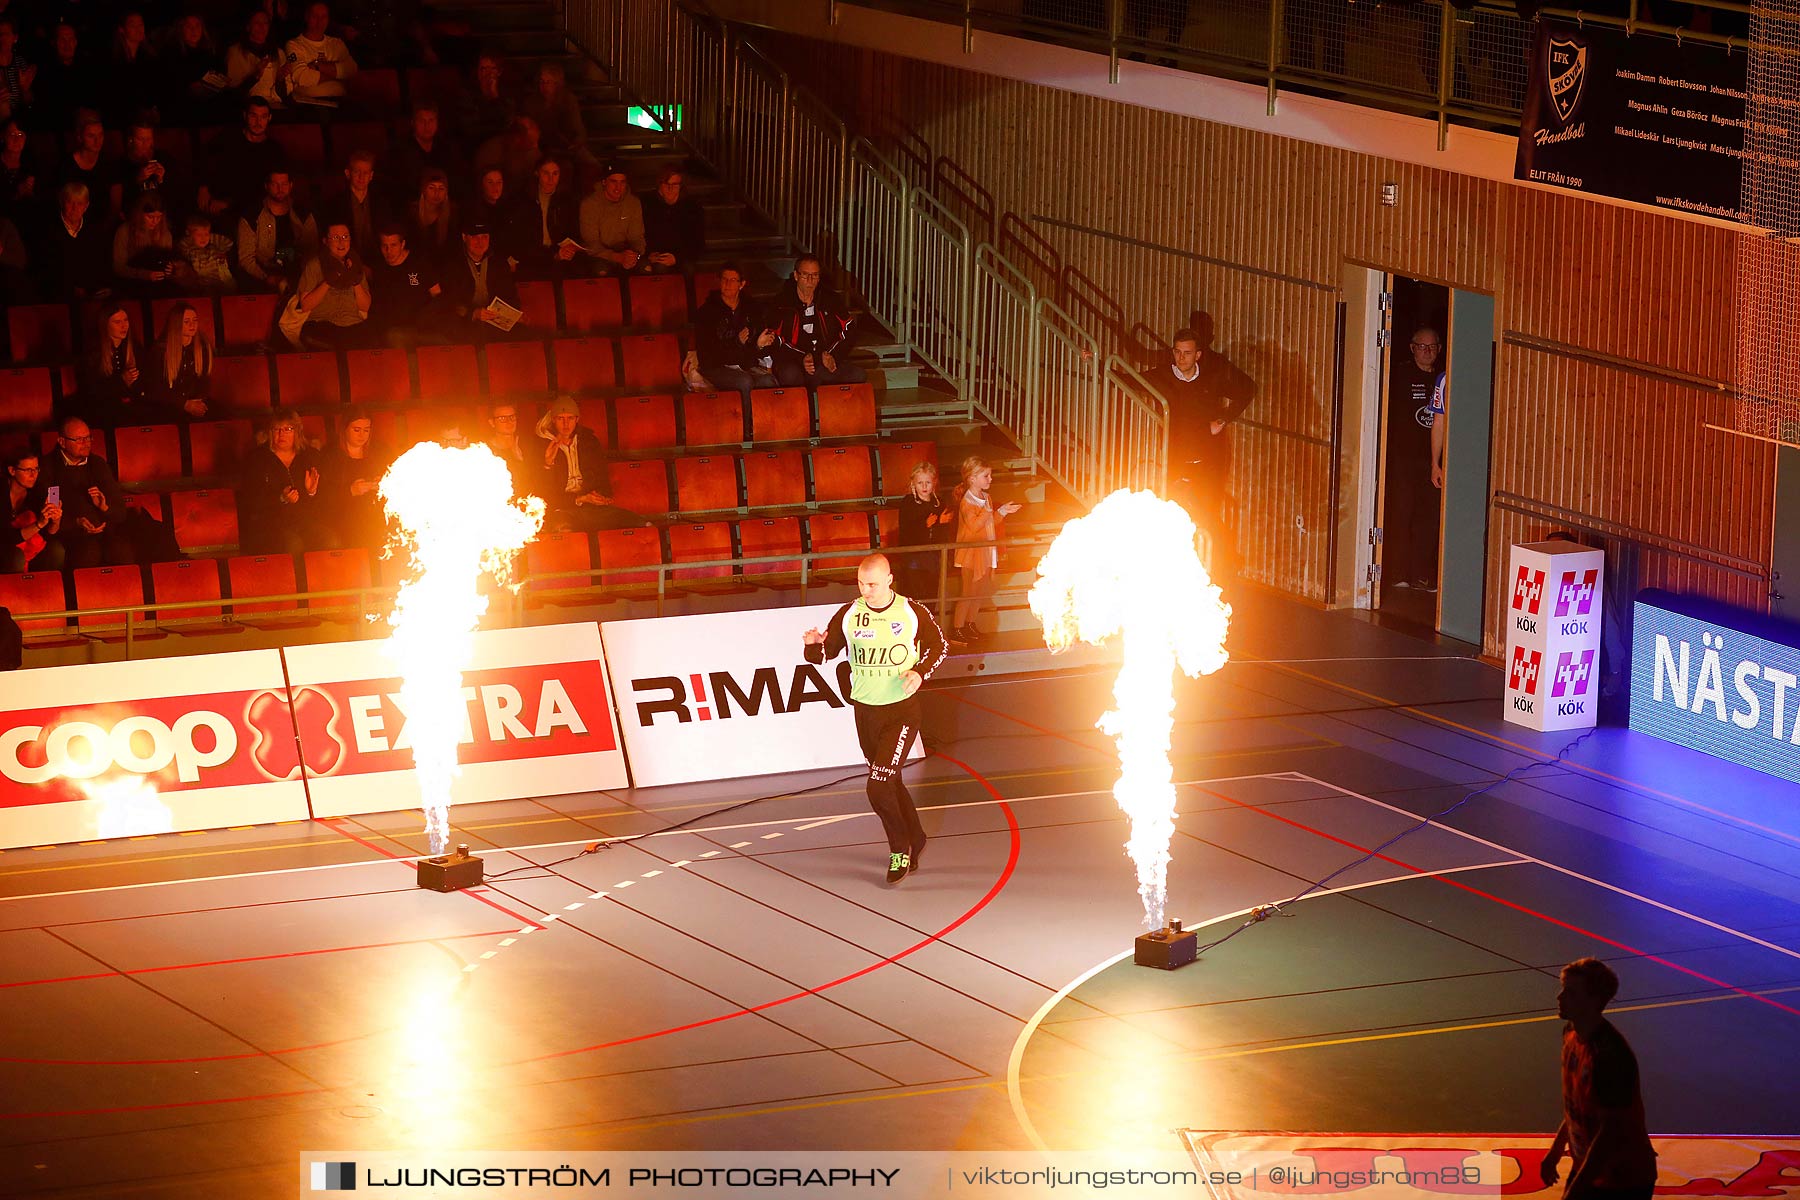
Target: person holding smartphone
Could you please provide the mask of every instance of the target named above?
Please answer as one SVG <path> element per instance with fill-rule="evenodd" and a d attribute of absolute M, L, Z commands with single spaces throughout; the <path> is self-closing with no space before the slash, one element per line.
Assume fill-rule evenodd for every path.
<path fill-rule="evenodd" d="M 64 559 L 63 546 L 55 539 L 62 517 L 59 487 L 42 485 L 40 459 L 36 451 L 20 450 L 9 454 L 6 465 L 9 498 L 8 517 L 9 540 L 4 547 L 0 568 L 6 573 L 60 570 Z"/>

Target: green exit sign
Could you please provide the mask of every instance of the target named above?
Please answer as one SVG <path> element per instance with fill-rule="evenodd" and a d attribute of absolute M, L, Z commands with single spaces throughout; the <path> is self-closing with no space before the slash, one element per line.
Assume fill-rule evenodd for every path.
<path fill-rule="evenodd" d="M 659 131 L 672 131 L 681 129 L 682 110 L 680 105 L 667 106 L 629 107 L 627 114 L 627 122 L 636 127 Z"/>

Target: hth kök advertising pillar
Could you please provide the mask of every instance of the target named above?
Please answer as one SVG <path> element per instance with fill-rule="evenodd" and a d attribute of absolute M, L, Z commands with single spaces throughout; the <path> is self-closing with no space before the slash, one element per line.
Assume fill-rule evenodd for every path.
<path fill-rule="evenodd" d="M 1504 714 L 1507 720 L 1541 731 L 1588 727 L 1596 724 L 1603 587 L 1603 552 L 1563 540 L 1512 545 L 1506 584 L 1507 638 L 1505 664 L 1507 683 Z"/>

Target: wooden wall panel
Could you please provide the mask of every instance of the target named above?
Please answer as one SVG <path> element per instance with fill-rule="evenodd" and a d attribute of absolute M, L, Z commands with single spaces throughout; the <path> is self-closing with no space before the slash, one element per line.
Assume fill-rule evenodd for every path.
<path fill-rule="evenodd" d="M 1439 171 L 890 55 L 770 36 L 786 64 L 863 129 L 900 124 L 990 190 L 995 213 L 1051 218 L 1036 228 L 1136 319 L 1170 332 L 1197 306 L 1214 313 L 1217 346 L 1257 378 L 1260 390 L 1234 464 L 1248 576 L 1310 598 L 1323 599 L 1335 308 L 1345 263 L 1363 264 L 1496 296 L 1499 337 L 1512 332 L 1568 349 L 1567 355 L 1504 344 L 1496 358 L 1492 489 L 1574 512 L 1616 533 L 1610 544 L 1638 578 L 1763 608 L 1767 590 L 1753 578 L 1670 552 L 1664 539 L 1766 565 L 1769 555 L 1775 457 L 1768 446 L 1703 428 L 1718 399 L 1655 375 L 1670 372 L 1732 382 L 1735 236 L 1729 229 Z M 1543 521 L 1495 509 L 1490 518 L 1489 586 L 1495 596 L 1506 545 L 1547 531 Z M 1126 244 L 1122 236 L 1224 261 L 1223 266 Z M 1491 603 L 1486 649 L 1496 653 L 1502 636 L 1498 604 Z M 1398 184 L 1399 205 L 1381 207 L 1379 186 Z"/>

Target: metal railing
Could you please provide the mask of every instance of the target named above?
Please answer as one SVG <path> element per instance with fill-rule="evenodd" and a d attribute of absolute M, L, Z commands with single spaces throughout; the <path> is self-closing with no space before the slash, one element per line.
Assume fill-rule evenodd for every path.
<path fill-rule="evenodd" d="M 1120 486 L 1161 488 L 1166 454 L 1166 410 L 1139 373 L 1103 357 L 1117 348 L 1098 305 L 1076 316 L 1033 288 L 1027 274 L 993 243 L 976 238 L 967 222 L 932 190 L 932 170 L 909 172 L 844 123 L 742 35 L 691 0 L 562 0 L 562 19 L 570 41 L 606 65 L 616 83 L 655 112 L 679 103 L 684 115 L 676 134 L 688 150 L 717 167 L 789 243 L 841 264 L 867 314 L 891 331 L 901 349 L 934 370 L 962 402 L 1008 434 L 1037 467 L 1090 505 Z"/>

